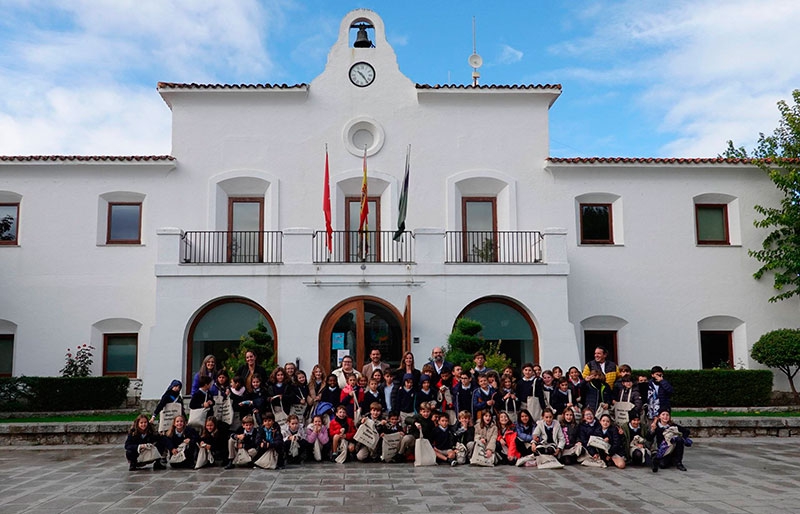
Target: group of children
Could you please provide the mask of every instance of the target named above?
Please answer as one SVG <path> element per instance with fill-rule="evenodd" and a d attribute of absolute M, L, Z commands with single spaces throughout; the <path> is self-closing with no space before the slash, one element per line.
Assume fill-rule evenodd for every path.
<path fill-rule="evenodd" d="M 688 431 L 671 420 L 669 404 L 672 388 L 658 365 L 651 370 L 651 378 L 634 382 L 629 366 L 620 366 L 617 379 L 609 385 L 601 372 L 593 371 L 583 378 L 578 368 L 542 370 L 532 363 L 523 364 L 519 379 L 511 367 L 499 373 L 484 367 L 485 357 L 478 351 L 473 368 L 425 365 L 420 373 L 409 373 L 407 369 L 377 370 L 368 378 L 355 371 L 328 375 L 317 364 L 309 377 L 292 363 L 276 368 L 266 381 L 257 373 L 229 378 L 225 371 L 206 369 L 205 365 L 194 381 L 188 420 L 183 410 L 180 381 L 173 380 L 150 418 L 141 414 L 133 423 L 124 447 L 131 471 L 152 462 L 154 470 L 170 467 L 198 468 L 218 464 L 228 469 L 242 465 L 278 469 L 308 461 L 422 462 L 455 466 L 460 464 L 556 467 L 573 464 L 601 467 L 650 466 L 654 472 L 671 465 L 683 471 L 683 449 L 691 444 Z M 160 416 L 161 432 L 152 423 Z M 165 416 L 172 418 L 168 426 L 163 423 Z"/>

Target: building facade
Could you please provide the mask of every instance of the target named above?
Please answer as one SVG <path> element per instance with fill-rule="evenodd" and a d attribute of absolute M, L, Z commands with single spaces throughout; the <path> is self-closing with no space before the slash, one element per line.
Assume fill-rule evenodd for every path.
<path fill-rule="evenodd" d="M 87 342 L 96 347 L 95 374 L 124 374 L 143 379 L 143 398 L 157 398 L 172 378 L 190 378 L 206 354 L 222 355 L 261 320 L 274 337 L 279 362 L 296 361 L 307 371 L 319 361 L 329 370 L 345 352 L 364 362 L 375 347 L 393 364 L 409 349 L 423 362 L 433 347 L 444 344 L 458 316 L 480 319 L 487 339 L 502 340 L 502 348 L 515 362 L 538 361 L 546 367 L 580 365 L 597 343 L 611 348 L 614 359 L 638 367 L 702 368 L 724 364 L 753 367 L 748 350 L 764 331 L 796 325 L 800 311 L 797 299 L 769 305 L 771 282 L 751 278 L 758 266 L 746 250 L 759 247 L 766 232 L 753 227 L 755 204 L 777 205 L 779 193 L 762 171 L 741 161 L 712 159 L 656 159 L 550 158 L 547 114 L 561 92 L 561 85 L 417 85 L 402 74 L 379 15 L 360 9 L 345 16 L 323 73 L 306 85 L 159 84 L 158 91 L 173 112 L 171 156 L 0 156 L 0 217 L 12 221 L 1 229 L 0 372 L 11 375 L 53 375 L 62 367 L 65 350 Z M 408 145 L 411 151 L 406 232 L 394 240 Z M 329 161 L 333 251 L 328 252 L 322 206 L 326 148 Z M 358 231 L 365 160 L 369 210 L 367 234 Z"/>

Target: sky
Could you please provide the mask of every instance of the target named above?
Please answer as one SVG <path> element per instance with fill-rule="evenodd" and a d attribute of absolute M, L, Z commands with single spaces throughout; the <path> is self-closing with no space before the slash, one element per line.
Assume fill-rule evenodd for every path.
<path fill-rule="evenodd" d="M 474 16 L 477 51 L 483 57 L 480 84 L 562 84 L 562 94 L 550 110 L 550 155 L 554 157 L 714 157 L 724 151 L 728 139 L 751 150 L 760 132 L 771 133 L 780 120 L 776 102 L 791 99 L 791 91 L 800 87 L 800 0 L 571 0 L 567 1 L 437 0 L 433 1 L 265 0 L 0 0 L 0 155 L 163 155 L 171 152 L 170 111 L 155 90 L 158 82 L 309 84 L 323 69 L 343 16 L 353 8 L 372 8 L 384 21 L 388 40 L 397 54 L 400 70 L 417 84 L 470 84 Z"/>

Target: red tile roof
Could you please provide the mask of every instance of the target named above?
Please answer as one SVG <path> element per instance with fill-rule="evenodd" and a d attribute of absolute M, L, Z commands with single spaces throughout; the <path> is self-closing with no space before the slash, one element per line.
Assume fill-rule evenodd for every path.
<path fill-rule="evenodd" d="M 547 84 L 509 85 L 480 85 L 476 86 L 470 85 L 442 84 L 428 85 L 430 84 L 418 84 L 416 84 L 416 89 L 460 89 L 469 90 L 473 89 L 478 90 L 489 90 L 498 89 L 519 90 L 542 89 L 552 89 L 561 90 L 562 88 L 561 84 Z"/>
<path fill-rule="evenodd" d="M 90 162 L 152 162 L 165 161 L 172 162 L 176 160 L 173 156 L 167 155 L 153 156 L 155 155 L 132 155 L 128 156 L 92 155 L 38 155 L 16 156 L 6 156 L 0 155 L 0 162 L 62 162 L 67 161 Z"/>
<path fill-rule="evenodd" d="M 304 83 L 291 85 L 283 84 L 209 84 L 187 83 L 158 82 L 158 89 L 188 89 L 215 90 L 256 89 L 280 89 L 278 90 L 300 89 L 308 87 L 308 84 Z"/>
<path fill-rule="evenodd" d="M 721 158 L 723 157 L 709 158 L 640 158 L 618 157 L 578 157 L 568 158 L 548 157 L 549 162 L 559 164 L 563 163 L 566 164 L 724 164 L 751 164 L 755 162 L 755 159 Z"/>

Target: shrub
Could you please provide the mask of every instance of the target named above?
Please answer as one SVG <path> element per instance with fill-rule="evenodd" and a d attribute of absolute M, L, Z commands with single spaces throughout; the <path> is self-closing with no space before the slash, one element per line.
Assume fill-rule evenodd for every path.
<path fill-rule="evenodd" d="M 800 369 L 800 329 L 781 329 L 768 332 L 761 336 L 751 349 L 751 355 L 754 360 L 768 367 L 778 368 L 787 377 L 796 403 L 800 403 L 800 396 L 794 383 L 794 378 Z"/>
<path fill-rule="evenodd" d="M 706 369 L 704 370 L 665 370 L 665 377 L 672 385 L 675 391 L 672 397 L 672 407 L 744 407 L 769 405 L 771 397 L 773 376 L 770 370 L 741 370 L 719 369 Z M 650 377 L 650 370 L 634 370 L 633 375 L 639 374 Z"/>
<path fill-rule="evenodd" d="M 126 377 L 85 377 L 75 378 L 53 377 L 23 377 L 0 378 L 0 411 L 59 411 L 113 409 L 122 406 L 126 401 L 130 379 Z"/>
<path fill-rule="evenodd" d="M 237 370 L 246 363 L 245 358 L 246 352 L 250 350 L 254 351 L 258 359 L 257 364 L 261 365 L 269 374 L 276 366 L 276 359 L 272 337 L 269 333 L 263 321 L 259 321 L 257 327 L 248 331 L 247 336 L 242 336 L 238 347 L 233 351 L 225 350 L 228 357 L 225 363 L 225 368 L 231 374 L 236 373 Z"/>
<path fill-rule="evenodd" d="M 87 344 L 77 346 L 74 356 L 70 348 L 68 348 L 65 357 L 65 365 L 60 371 L 63 377 L 87 377 L 91 375 L 91 367 L 93 363 L 93 356 L 92 352 L 95 348 Z"/>

